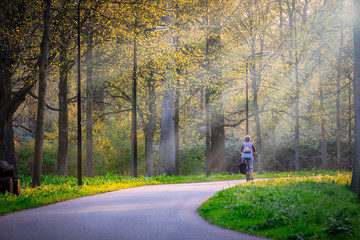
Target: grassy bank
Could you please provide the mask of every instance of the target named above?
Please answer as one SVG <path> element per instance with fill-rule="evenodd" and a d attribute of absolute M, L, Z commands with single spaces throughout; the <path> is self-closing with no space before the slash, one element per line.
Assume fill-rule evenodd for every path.
<path fill-rule="evenodd" d="M 297 177 L 289 179 L 273 179 L 243 184 L 220 192 L 202 205 L 199 209 L 199 213 L 208 221 L 214 224 L 239 231 L 274 239 L 360 239 L 360 203 L 355 193 L 349 187 L 352 175 L 344 173 L 333 176 L 325 175 Z"/>
<path fill-rule="evenodd" d="M 208 177 L 204 174 L 200 175 L 180 176 L 175 176 L 159 175 L 152 177 L 141 176 L 137 178 L 116 175 L 109 173 L 105 176 L 100 176 L 92 178 L 83 177 L 83 186 L 77 186 L 77 178 L 66 176 L 42 175 L 42 187 L 31 188 L 31 177 L 21 177 L 21 195 L 18 197 L 11 194 L 0 195 L 0 215 L 28 208 L 37 207 L 56 202 L 88 195 L 117 190 L 127 188 L 139 186 L 161 184 L 166 184 L 213 181 L 241 179 L 244 179 L 244 175 L 223 173 L 224 174 L 215 174 Z M 312 176 L 326 173 L 332 175 L 339 174 L 334 171 L 329 172 L 319 171 L 303 171 L 301 172 L 289 172 L 265 173 L 260 175 L 255 173 L 255 177 L 261 178 L 272 177 L 270 178 L 283 177 Z"/>

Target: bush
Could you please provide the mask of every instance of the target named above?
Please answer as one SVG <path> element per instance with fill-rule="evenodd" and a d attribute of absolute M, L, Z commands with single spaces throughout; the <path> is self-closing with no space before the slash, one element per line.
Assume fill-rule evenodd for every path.
<path fill-rule="evenodd" d="M 18 147 L 16 151 L 18 173 L 25 176 L 32 176 L 32 168 L 34 161 L 34 142 L 26 142 Z M 47 174 L 54 173 L 56 169 L 57 157 L 57 147 L 49 144 L 44 143 L 43 151 L 42 170 L 42 174 Z"/>
<path fill-rule="evenodd" d="M 205 172 L 206 164 L 206 147 L 204 143 L 199 143 L 189 146 L 185 147 L 181 152 L 180 159 L 180 174 L 183 175 L 196 175 L 201 174 Z"/>

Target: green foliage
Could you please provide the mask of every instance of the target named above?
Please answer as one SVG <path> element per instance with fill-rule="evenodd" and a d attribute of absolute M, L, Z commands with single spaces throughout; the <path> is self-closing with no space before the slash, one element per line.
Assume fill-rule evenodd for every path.
<path fill-rule="evenodd" d="M 94 152 L 94 157 L 95 175 L 104 175 L 110 172 L 122 175 L 128 173 L 130 168 L 131 152 L 131 148 L 129 135 L 130 133 L 129 129 L 131 129 L 126 125 L 122 125 L 118 122 L 115 122 L 112 118 L 108 118 L 106 121 L 97 123 L 95 127 Z M 138 155 L 139 161 L 143 160 L 143 155 Z M 142 146 L 139 146 L 139 150 L 141 150 Z"/>
<path fill-rule="evenodd" d="M 360 235 L 360 204 L 356 197 L 356 193 L 350 190 L 349 186 L 351 179 L 351 174 L 338 174 L 334 176 L 322 175 L 307 177 L 299 177 L 287 179 L 272 179 L 264 181 L 254 182 L 243 184 L 220 192 L 202 205 L 199 209 L 199 213 L 207 220 L 215 224 L 240 231 L 275 239 L 345 239 L 359 239 Z"/>
<path fill-rule="evenodd" d="M 113 121 L 113 119 L 109 118 L 105 121 L 96 123 L 94 129 L 95 133 L 94 138 L 94 147 L 93 154 L 95 175 L 105 175 L 109 172 L 111 172 L 122 175 L 128 174 L 129 172 L 131 156 L 131 147 L 129 135 L 130 134 L 129 127 Z M 19 174 L 27 176 L 31 176 L 32 172 L 34 148 L 34 142 L 27 142 L 19 145 L 16 152 L 17 156 L 17 165 Z M 56 172 L 57 154 L 58 149 L 56 144 L 45 143 L 43 150 L 42 174 L 51 174 Z M 70 142 L 68 152 L 68 174 L 75 177 L 77 173 L 77 145 Z M 138 160 L 140 164 L 144 161 L 144 144 L 139 140 L 138 147 Z M 85 148 L 83 148 L 83 152 L 84 160 L 86 155 Z"/>
<path fill-rule="evenodd" d="M 182 150 L 180 160 L 180 174 L 183 175 L 194 175 L 201 174 L 205 172 L 206 162 L 206 156 L 205 158 L 206 151 L 205 144 L 199 143 L 198 144 L 194 144 L 186 147 Z"/>
<path fill-rule="evenodd" d="M 16 152 L 17 156 L 17 165 L 18 171 L 19 173 L 24 175 L 29 176 L 32 174 L 32 168 L 34 161 L 34 142 L 28 142 L 19 146 Z M 44 144 L 43 151 L 42 174 L 47 174 L 54 173 L 56 168 L 57 156 L 57 148 L 54 146 L 48 144 Z"/>
<path fill-rule="evenodd" d="M 353 226 L 352 222 L 352 218 L 357 216 L 359 214 L 358 213 L 354 211 L 350 211 L 346 208 L 342 208 L 341 210 L 337 211 L 331 216 L 330 215 L 329 217 L 330 213 L 327 213 L 328 221 L 326 222 L 326 226 L 323 230 L 331 236 L 335 236 L 341 234 L 349 236 L 352 236 L 354 232 L 355 228 Z"/>

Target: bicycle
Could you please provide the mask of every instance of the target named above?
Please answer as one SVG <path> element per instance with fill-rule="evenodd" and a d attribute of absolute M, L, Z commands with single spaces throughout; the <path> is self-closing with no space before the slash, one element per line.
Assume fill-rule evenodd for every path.
<path fill-rule="evenodd" d="M 240 172 L 241 174 L 245 174 L 246 176 L 246 181 L 250 181 L 253 180 L 251 174 L 248 162 L 251 159 L 249 158 L 244 158 L 244 162 L 240 163 Z"/>

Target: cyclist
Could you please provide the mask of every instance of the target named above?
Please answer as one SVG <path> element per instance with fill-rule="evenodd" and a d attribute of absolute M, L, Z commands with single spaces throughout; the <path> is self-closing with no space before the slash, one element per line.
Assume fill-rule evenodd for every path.
<path fill-rule="evenodd" d="M 250 173 L 250 177 L 252 181 L 253 179 L 253 155 L 257 155 L 256 150 L 254 145 L 251 141 L 251 138 L 248 134 L 245 138 L 245 141 L 242 146 L 240 154 L 241 156 L 241 162 L 245 162 L 244 161 L 245 158 L 249 159 L 248 161 Z"/>

